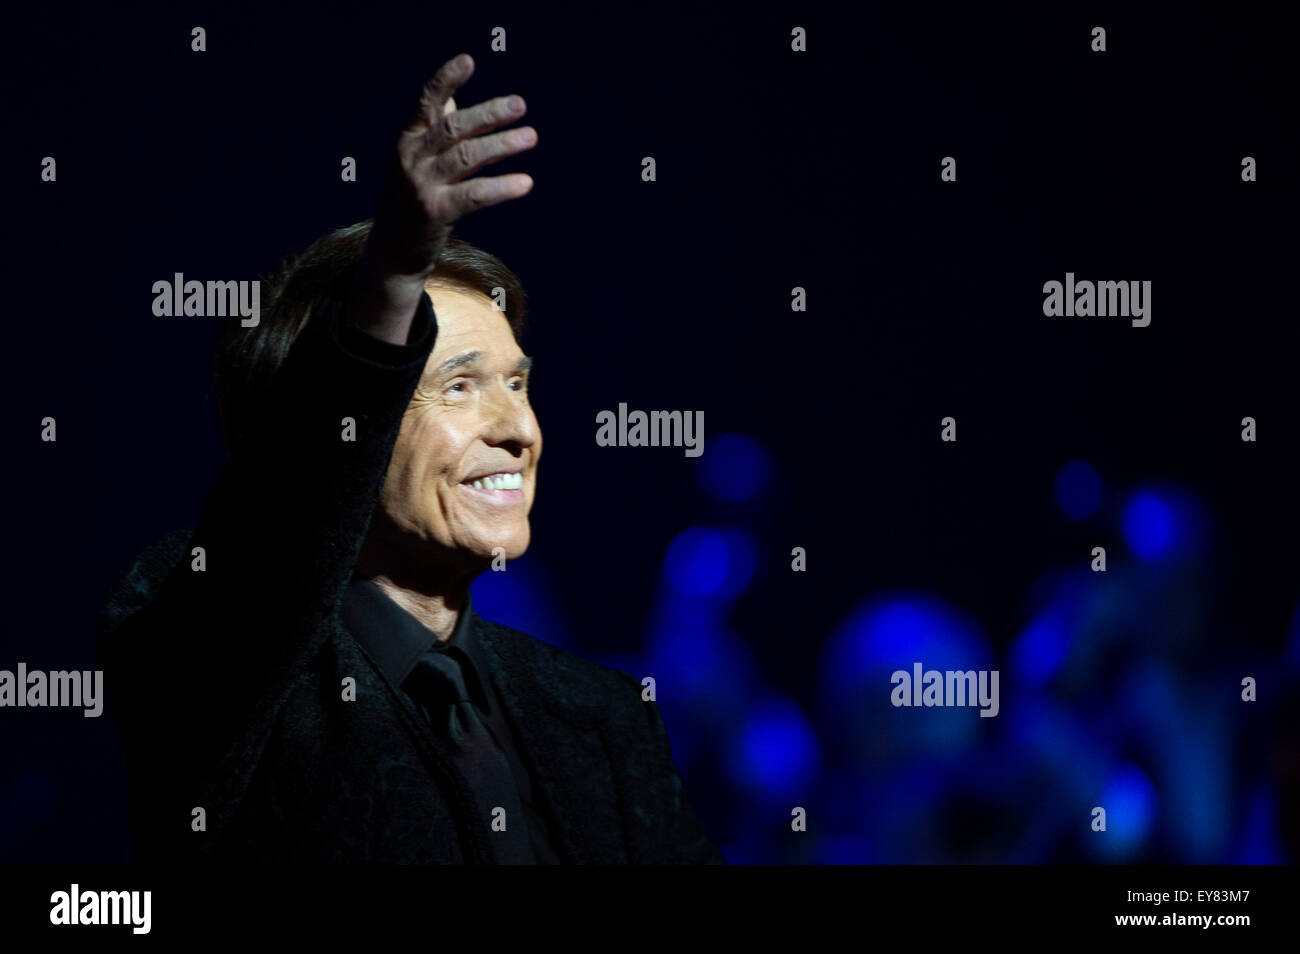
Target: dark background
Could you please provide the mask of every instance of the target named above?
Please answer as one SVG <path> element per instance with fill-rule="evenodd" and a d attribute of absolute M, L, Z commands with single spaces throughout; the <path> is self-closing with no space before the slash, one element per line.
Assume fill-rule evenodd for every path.
<path fill-rule="evenodd" d="M 153 317 L 151 284 L 163 278 L 251 279 L 327 230 L 372 216 L 387 153 L 423 82 L 450 56 L 466 50 L 478 65 L 457 104 L 521 93 L 540 145 L 491 171 L 529 171 L 537 185 L 525 199 L 471 216 L 458 233 L 501 257 L 522 279 L 533 315 L 534 401 L 546 440 L 529 554 L 475 587 L 481 613 L 637 675 L 653 675 L 689 798 L 731 862 L 1264 862 L 1296 859 L 1294 690 L 1300 673 L 1294 381 L 1295 88 L 1288 31 L 1239 5 L 1145 15 L 1093 3 L 1049 11 L 784 5 L 756 15 L 690 5 L 461 7 L 373 2 L 26 7 L 11 25 L 4 174 L 9 213 L 3 432 L 9 505 L 8 611 L 0 639 L 0 669 L 95 669 L 98 606 L 134 554 L 166 531 L 193 524 L 223 461 L 208 369 L 220 319 Z M 126 860 L 125 777 L 116 724 L 71 710 L 0 710 L 0 862 L 115 863 Z M 889 672 L 925 666 L 1001 670 L 1001 714 L 890 707 Z M 1042 285 L 1070 271 L 1080 280 L 1152 280 L 1152 321 L 1044 318 Z M 705 411 L 706 452 L 595 446 L 595 415 L 627 407 Z M 1097 497 L 1058 477 L 1069 462 L 1100 479 Z M 940 418 L 957 418 L 958 443 L 939 442 Z M 1089 573 L 1090 550 L 1107 547 L 1108 573 Z M 341 157 L 357 158 L 359 182 L 340 182 Z M 808 53 L 790 51 L 791 27 L 807 27 Z M 1108 832 L 1088 829 L 1094 805 L 1108 807 Z M 808 832 L 790 832 L 791 807 L 808 810 Z M 1239 700 L 1245 675 L 1259 680 L 1259 702 Z M 792 287 L 807 288 L 808 312 L 790 312 Z M 957 182 L 939 181 L 942 157 L 957 158 Z M 40 181 L 42 157 L 57 158 L 57 183 Z M 207 29 L 207 53 L 191 52 L 191 27 Z M 1245 155 L 1257 158 L 1259 182 L 1240 181 Z M 58 442 L 39 440 L 44 416 L 57 418 Z M 1108 51 L 1090 51 L 1092 27 L 1106 27 Z M 508 52 L 489 50 L 494 26 L 506 27 Z M 1258 442 L 1239 439 L 1245 415 L 1258 420 Z M 791 572 L 792 547 L 807 548 L 807 572 Z M 656 158 L 658 181 L 641 181 L 642 157 Z"/>

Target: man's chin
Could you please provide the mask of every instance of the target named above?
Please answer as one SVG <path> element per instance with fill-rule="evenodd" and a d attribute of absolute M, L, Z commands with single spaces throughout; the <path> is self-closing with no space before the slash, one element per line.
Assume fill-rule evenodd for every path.
<path fill-rule="evenodd" d="M 512 561 L 522 556 L 527 550 L 530 543 L 530 536 L 526 533 L 522 535 L 514 535 L 508 538 L 495 537 L 475 545 L 472 550 L 475 556 L 483 562 L 493 564 L 494 568 L 504 561 Z"/>

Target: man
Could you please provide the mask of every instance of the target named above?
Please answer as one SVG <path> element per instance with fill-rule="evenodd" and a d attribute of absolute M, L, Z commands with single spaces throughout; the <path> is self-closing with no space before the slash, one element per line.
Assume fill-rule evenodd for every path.
<path fill-rule="evenodd" d="M 132 779 L 133 857 L 140 860 L 356 861 L 482 863 L 721 863 L 682 793 L 658 707 L 641 699 L 639 681 L 477 617 L 469 602 L 469 584 L 497 556 L 514 559 L 526 550 L 542 439 L 526 393 L 530 362 L 519 346 L 524 300 L 516 278 L 495 258 L 449 236 L 452 224 L 469 211 L 522 196 L 532 187 L 525 175 L 472 178 L 479 168 L 536 144 L 532 128 L 490 132 L 523 116 L 523 100 L 506 96 L 458 111 L 451 96 L 473 70 L 465 54 L 446 63 L 425 89 L 415 117 L 401 136 L 376 220 L 321 239 L 272 279 L 269 310 L 253 330 L 230 326 L 218 355 L 217 381 L 229 458 L 194 531 L 172 534 L 140 556 L 111 595 L 102 620 L 105 679 L 123 732 Z"/>

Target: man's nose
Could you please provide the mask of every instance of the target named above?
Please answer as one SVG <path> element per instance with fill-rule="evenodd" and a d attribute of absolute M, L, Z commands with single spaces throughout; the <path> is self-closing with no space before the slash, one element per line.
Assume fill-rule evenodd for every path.
<path fill-rule="evenodd" d="M 484 439 L 492 444 L 517 443 L 523 447 L 531 446 L 536 440 L 537 423 L 527 399 L 520 392 L 512 390 L 505 382 L 488 389 L 485 398 L 484 416 L 486 425 Z"/>

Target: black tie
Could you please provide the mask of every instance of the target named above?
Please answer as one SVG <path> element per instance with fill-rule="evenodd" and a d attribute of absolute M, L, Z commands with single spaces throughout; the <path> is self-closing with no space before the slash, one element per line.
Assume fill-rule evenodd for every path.
<path fill-rule="evenodd" d="M 421 705 L 435 732 L 440 733 L 449 744 L 454 764 L 466 778 L 479 801 L 479 817 L 472 819 L 470 824 L 482 824 L 499 864 L 535 864 L 525 815 L 508 761 L 481 718 L 466 689 L 457 647 L 425 652 L 409 676 L 405 688 Z M 496 807 L 505 809 L 505 831 L 495 830 L 491 813 Z"/>

